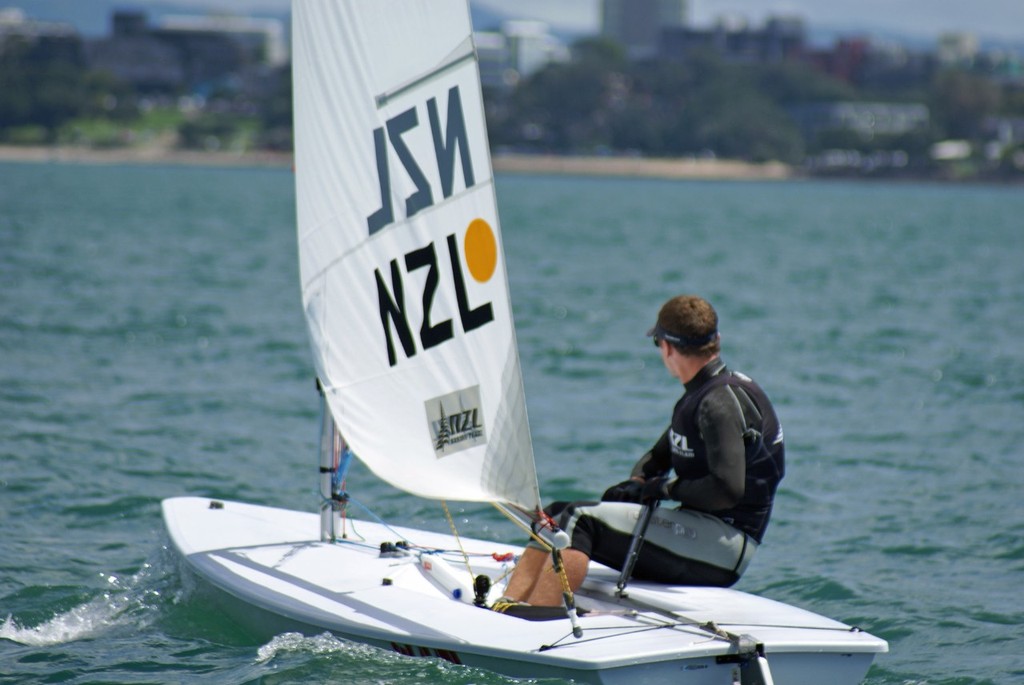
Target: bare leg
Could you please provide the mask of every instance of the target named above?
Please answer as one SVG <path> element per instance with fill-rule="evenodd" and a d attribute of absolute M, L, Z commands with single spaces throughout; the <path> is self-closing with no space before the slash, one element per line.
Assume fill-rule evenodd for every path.
<path fill-rule="evenodd" d="M 525 601 L 532 605 L 541 606 L 561 606 L 563 587 L 549 560 L 550 554 L 533 549 L 541 559 L 541 563 L 530 592 Z M 570 587 L 574 593 L 582 584 L 585 578 L 590 558 L 582 552 L 571 548 L 567 548 L 562 551 L 562 558 Z M 527 558 L 525 554 L 520 564 Z M 508 587 L 512 590 L 512 581 Z"/>
<path fill-rule="evenodd" d="M 517 601 L 526 601 L 533 591 L 549 557 L 548 552 L 532 547 L 527 547 L 514 569 L 505 592 L 507 598 Z"/>

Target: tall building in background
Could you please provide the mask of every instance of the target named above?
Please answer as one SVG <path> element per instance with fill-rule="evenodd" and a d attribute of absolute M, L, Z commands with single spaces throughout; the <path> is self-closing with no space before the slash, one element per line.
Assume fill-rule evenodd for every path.
<path fill-rule="evenodd" d="M 689 0 L 602 0 L 602 35 L 612 38 L 622 44 L 631 58 L 640 58 L 654 55 L 658 49 L 660 35 L 663 29 L 688 26 Z"/>

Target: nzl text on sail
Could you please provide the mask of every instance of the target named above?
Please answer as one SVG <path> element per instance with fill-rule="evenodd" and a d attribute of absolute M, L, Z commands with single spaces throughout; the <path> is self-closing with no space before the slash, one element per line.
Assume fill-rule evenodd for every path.
<path fill-rule="evenodd" d="M 367 226 L 370 236 L 395 222 L 395 199 L 391 190 L 391 174 L 388 145 L 399 161 L 416 189 L 404 201 L 405 218 L 435 204 L 435 193 L 412 148 L 403 137 L 419 127 L 418 107 L 412 107 L 392 117 L 372 132 L 382 206 L 367 217 Z M 454 338 L 455 331 L 452 319 L 432 323 L 431 312 L 441 277 L 448 277 L 455 291 L 462 330 L 467 333 L 492 321 L 493 311 L 489 301 L 474 308 L 470 305 L 455 233 L 445 237 L 450 271 L 440 269 L 434 242 L 405 253 L 403 261 L 407 273 L 424 267 L 427 271 L 421 296 L 423 316 L 419 332 L 421 349 L 426 350 Z M 466 189 L 475 183 L 459 86 L 453 86 L 448 93 L 446 120 L 443 126 L 436 98 L 429 98 L 425 104 L 442 195 L 446 199 L 453 194 L 457 152 Z M 379 269 L 375 270 L 380 316 L 386 343 L 389 365 L 394 367 L 398 362 L 392 331 L 392 325 L 407 358 L 415 355 L 417 351 L 405 304 L 403 273 L 399 261 L 393 258 L 390 263 L 390 289 Z"/>

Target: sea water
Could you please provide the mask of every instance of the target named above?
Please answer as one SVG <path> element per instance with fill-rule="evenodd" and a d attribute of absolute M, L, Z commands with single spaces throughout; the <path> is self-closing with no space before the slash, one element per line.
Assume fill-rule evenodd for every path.
<path fill-rule="evenodd" d="M 738 587 L 858 625 L 891 643 L 867 676 L 869 685 L 970 685 L 1024 683 L 1024 526 L 1022 450 L 1024 431 L 1024 191 L 1019 187 L 802 181 L 772 182 L 666 181 L 505 175 L 495 182 L 541 492 L 545 499 L 590 498 L 621 478 L 664 429 L 681 386 L 668 376 L 645 334 L 663 300 L 680 292 L 704 294 L 719 310 L 725 360 L 758 380 L 773 398 L 786 430 L 788 468 L 764 545 Z M 0 683 L 511 683 L 504 677 L 428 659 L 411 659 L 323 636 L 258 637 L 223 618 L 169 550 L 158 506 L 164 497 L 191 494 L 316 510 L 318 405 L 298 289 L 292 174 L 286 170 L 0 163 Z M 440 505 L 400 496 L 356 465 L 348 485 L 362 504 L 387 521 L 445 531 Z M 519 534 L 485 506 L 451 504 L 462 533 L 518 542 Z"/>

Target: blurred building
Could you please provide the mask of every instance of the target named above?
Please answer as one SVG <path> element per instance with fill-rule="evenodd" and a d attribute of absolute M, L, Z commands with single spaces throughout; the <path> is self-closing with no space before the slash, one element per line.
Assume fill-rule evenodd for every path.
<path fill-rule="evenodd" d="M 928 82 L 935 70 L 936 60 L 934 54 L 911 51 L 899 43 L 859 37 L 841 39 L 830 49 L 810 52 L 807 57 L 808 61 L 822 72 L 855 86 L 893 90 L 915 87 Z"/>
<path fill-rule="evenodd" d="M 939 63 L 945 66 L 972 66 L 978 55 L 980 46 L 977 36 L 971 33 L 961 33 L 952 32 L 941 34 L 938 40 L 937 55 Z"/>
<path fill-rule="evenodd" d="M 569 51 L 557 37 L 550 33 L 549 27 L 545 22 L 520 20 L 510 20 L 502 23 L 499 31 L 483 32 L 474 32 L 474 40 L 479 62 L 483 87 L 504 90 L 512 89 L 521 79 L 529 77 L 550 63 L 569 60 Z"/>
<path fill-rule="evenodd" d="M 603 0 L 601 8 L 601 33 L 621 44 L 630 58 L 641 58 L 652 57 L 657 53 L 660 39 L 663 31 L 687 26 L 689 22 L 689 0 Z"/>
<path fill-rule="evenodd" d="M 170 16 L 151 26 L 146 14 L 140 11 L 116 11 L 112 17 L 112 35 L 108 38 L 92 41 L 88 47 L 90 64 L 94 69 L 106 71 L 122 82 L 143 91 L 173 91 L 206 94 L 219 89 L 239 90 L 256 81 L 250 75 L 284 67 L 289 62 L 283 22 L 277 20 L 230 17 Z"/>
<path fill-rule="evenodd" d="M 166 16 L 158 25 L 155 34 L 166 39 L 187 45 L 209 41 L 227 41 L 233 44 L 247 63 L 258 63 L 276 67 L 285 64 L 289 58 L 284 25 L 281 20 L 234 16 L 183 16 Z"/>
<path fill-rule="evenodd" d="M 16 43 L 31 49 L 46 53 L 47 57 L 52 60 L 66 60 L 77 64 L 83 60 L 83 45 L 81 37 L 75 28 L 69 24 L 58 22 L 51 22 L 29 19 L 21 9 L 15 8 L 0 9 L 0 55 L 9 46 Z"/>
<path fill-rule="evenodd" d="M 518 74 L 512 67 L 508 42 L 504 34 L 498 31 L 476 31 L 473 36 L 479 64 L 481 83 L 484 88 L 504 90 L 513 88 L 518 81 Z"/>
<path fill-rule="evenodd" d="M 713 27 L 706 29 L 683 27 L 668 27 L 661 30 L 658 53 L 661 57 L 683 62 L 697 52 L 713 52 L 728 62 L 758 64 L 773 64 L 791 60 L 802 59 L 805 51 L 806 33 L 803 20 L 796 17 L 771 17 L 761 28 L 751 28 L 745 21 L 732 18 L 720 18 Z"/>
<path fill-rule="evenodd" d="M 792 108 L 790 112 L 805 138 L 810 141 L 817 139 L 822 133 L 847 132 L 855 134 L 865 142 L 880 137 L 892 137 L 927 130 L 930 122 L 930 114 L 927 105 L 911 103 L 848 102 L 806 104 Z"/>
<path fill-rule="evenodd" d="M 143 92 L 177 91 L 186 89 L 185 73 L 179 49 L 153 36 L 144 12 L 118 11 L 112 17 L 112 35 L 108 38 L 91 41 L 87 47 L 90 66 L 94 69 L 108 73 L 119 81 Z"/>
<path fill-rule="evenodd" d="M 1024 88 L 1024 55 L 1020 52 L 1002 49 L 996 49 L 984 52 L 978 55 L 974 67 L 982 73 L 988 74 L 998 83 L 1016 88 Z"/>
<path fill-rule="evenodd" d="M 508 53 L 511 66 L 522 77 L 527 77 L 554 61 L 565 61 L 568 57 L 568 51 L 558 39 L 550 33 L 549 27 L 546 23 L 537 21 L 514 20 L 503 22 L 501 31 L 506 38 L 509 49 Z"/>

